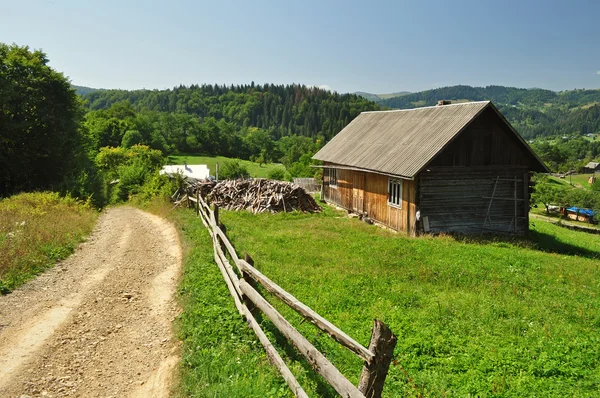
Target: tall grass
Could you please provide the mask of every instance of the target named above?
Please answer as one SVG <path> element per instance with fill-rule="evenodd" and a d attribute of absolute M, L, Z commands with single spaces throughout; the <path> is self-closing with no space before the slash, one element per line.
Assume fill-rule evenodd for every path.
<path fill-rule="evenodd" d="M 88 205 L 70 197 L 61 197 L 58 193 L 45 192 L 41 193 L 25 193 L 13 196 L 0 201 L 0 293 L 4 294 L 12 290 L 42 271 L 53 265 L 56 261 L 67 257 L 92 229 L 97 218 L 98 213 Z"/>

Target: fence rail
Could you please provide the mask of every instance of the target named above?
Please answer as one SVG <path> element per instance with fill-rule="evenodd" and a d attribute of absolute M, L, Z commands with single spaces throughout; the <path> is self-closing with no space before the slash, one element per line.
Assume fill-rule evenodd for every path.
<path fill-rule="evenodd" d="M 238 311 L 254 331 L 265 350 L 270 361 L 278 370 L 296 397 L 308 397 L 277 351 L 267 337 L 254 317 L 254 313 L 259 310 L 270 319 L 277 328 L 296 348 L 319 374 L 343 397 L 362 398 L 377 398 L 381 395 L 396 343 L 396 338 L 389 328 L 381 321 L 375 320 L 369 348 L 364 347 L 331 323 L 276 284 L 255 268 L 252 258 L 247 254 L 241 260 L 226 234 L 226 228 L 219 220 L 219 208 L 215 205 L 213 210 L 199 194 L 194 197 L 188 196 L 187 203 L 194 207 L 213 240 L 214 257 Z M 330 336 L 341 345 L 363 360 L 364 364 L 359 383 L 357 388 L 319 351 L 272 306 L 258 291 L 259 285 L 272 294 L 318 328 Z"/>

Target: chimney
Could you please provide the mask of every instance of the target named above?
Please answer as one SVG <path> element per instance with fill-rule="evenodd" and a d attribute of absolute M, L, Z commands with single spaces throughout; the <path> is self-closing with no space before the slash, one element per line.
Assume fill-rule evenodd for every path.
<path fill-rule="evenodd" d="M 448 105 L 452 103 L 451 100 L 439 100 L 437 104 L 437 106 L 439 106 Z"/>

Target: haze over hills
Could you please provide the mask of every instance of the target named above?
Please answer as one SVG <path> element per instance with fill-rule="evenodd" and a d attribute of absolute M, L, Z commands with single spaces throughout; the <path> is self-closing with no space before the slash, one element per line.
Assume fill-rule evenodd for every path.
<path fill-rule="evenodd" d="M 374 102 L 380 102 L 387 99 L 400 96 L 411 94 L 411 92 L 405 91 L 387 94 L 375 94 L 364 92 L 359 92 L 361 91 L 357 92 L 354 92 L 353 94 L 361 96 Z"/>

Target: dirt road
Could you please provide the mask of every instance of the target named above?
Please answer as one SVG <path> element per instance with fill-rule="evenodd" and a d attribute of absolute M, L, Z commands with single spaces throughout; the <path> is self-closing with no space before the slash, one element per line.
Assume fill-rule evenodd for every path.
<path fill-rule="evenodd" d="M 174 295 L 181 268 L 181 251 L 177 234 L 173 226 L 156 216 L 128 207 L 112 208 L 102 214 L 93 235 L 68 259 L 11 294 L 0 298 L 0 397 L 75 397 L 167 397 L 178 358 L 177 342 L 172 334 L 171 324 L 178 311 Z"/>

